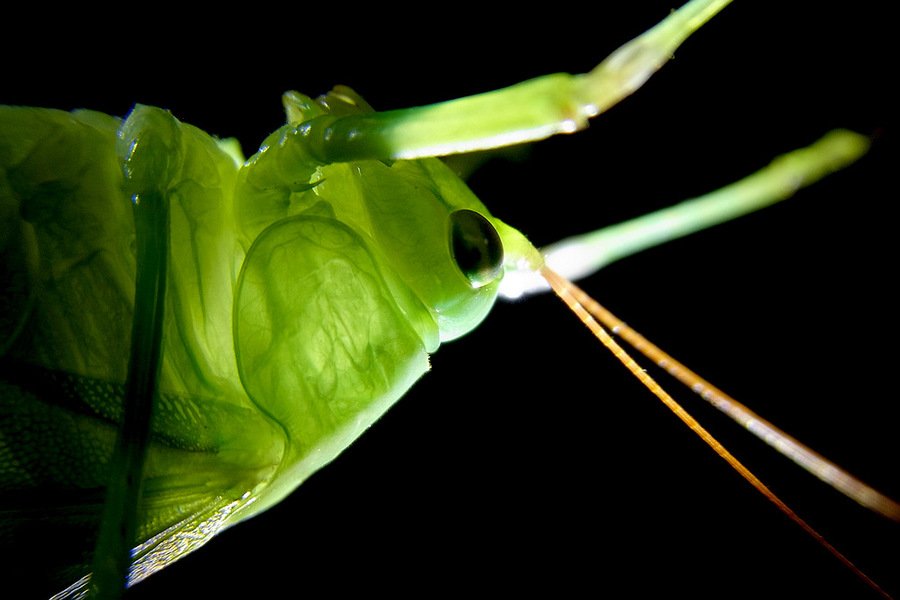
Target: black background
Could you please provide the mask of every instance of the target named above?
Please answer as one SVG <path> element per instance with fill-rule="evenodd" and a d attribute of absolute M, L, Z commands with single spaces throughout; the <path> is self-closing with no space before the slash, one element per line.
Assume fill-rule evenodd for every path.
<path fill-rule="evenodd" d="M 128 599 L 170 597 L 299 597 L 367 592 L 426 598 L 441 592 L 645 597 L 678 592 L 701 598 L 875 597 L 834 559 L 757 494 L 625 372 L 554 298 L 499 305 L 478 330 L 432 356 L 433 370 L 361 439 L 280 505 L 229 532 L 128 592 Z M 879 136 L 866 159 L 775 208 L 612 265 L 585 283 L 586 289 L 633 326 L 753 409 L 896 499 L 899 495 L 895 424 L 897 323 L 892 300 L 894 189 L 887 185 L 896 150 L 886 89 L 895 71 L 881 27 L 887 16 L 855 7 L 838 11 L 817 3 L 736 2 L 694 36 L 640 92 L 593 122 L 589 131 L 537 144 L 524 161 L 493 161 L 469 181 L 492 211 L 540 244 L 617 221 L 717 188 L 840 125 Z M 489 10 L 457 3 L 426 8 L 248 6 L 233 14 L 188 16 L 180 6 L 111 15 L 78 12 L 20 18 L 6 44 L 0 102 L 126 113 L 134 102 L 158 105 L 217 136 L 238 136 L 248 154 L 282 121 L 280 93 L 292 88 L 315 95 L 339 83 L 354 87 L 379 110 L 422 104 L 492 89 L 554 71 L 582 72 L 666 15 L 671 3 L 641 2 L 630 8 L 551 6 Z M 898 527 L 842 498 L 682 390 L 672 387 L 686 407 L 822 534 L 889 590 L 900 594 Z"/>

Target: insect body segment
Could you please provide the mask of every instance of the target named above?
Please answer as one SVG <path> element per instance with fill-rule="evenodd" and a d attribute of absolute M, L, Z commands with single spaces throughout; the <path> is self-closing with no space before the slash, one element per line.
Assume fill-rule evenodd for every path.
<path fill-rule="evenodd" d="M 428 369 L 428 355 L 443 342 L 468 332 L 484 318 L 496 299 L 503 254 L 494 254 L 492 275 L 476 285 L 462 273 L 452 251 L 453 215 L 472 214 L 493 236 L 492 252 L 503 246 L 495 229 L 513 231 L 490 216 L 486 208 L 450 170 L 437 159 L 389 162 L 364 160 L 327 164 L 313 156 L 305 137 L 311 135 L 306 123 L 288 123 L 268 139 L 240 171 L 235 193 L 236 211 L 246 239 L 252 239 L 235 291 L 234 330 L 237 363 L 244 388 L 259 407 L 287 430 L 289 477 L 280 477 L 270 489 L 276 501 L 310 473 L 328 462 L 386 410 Z M 343 88 L 341 96 L 330 95 L 313 102 L 293 92 L 288 107 L 303 103 L 302 116 L 326 117 L 333 106 L 340 115 L 368 109 L 344 99 L 351 92 Z M 256 508 L 264 508 L 269 502 L 261 498 Z"/>
<path fill-rule="evenodd" d="M 501 230 L 514 247 L 525 238 L 492 217 L 463 183 L 437 159 L 388 163 L 376 159 L 327 164 L 311 156 L 303 124 L 290 123 L 269 138 L 261 150 L 241 167 L 218 140 L 156 108 L 138 106 L 123 122 L 100 114 L 5 107 L 0 115 L 3 134 L 21 125 L 33 134 L 34 144 L 3 148 L 3 222 L 13 234 L 4 240 L 9 284 L 3 288 L 3 304 L 13 308 L 3 322 L 4 400 L 0 431 L 11 454 L 4 454 L 2 489 L 49 495 L 62 515 L 85 511 L 84 554 L 69 567 L 54 569 L 70 581 L 86 566 L 100 515 L 105 478 L 123 411 L 138 260 L 132 208 L 165 201 L 168 213 L 168 253 L 157 398 L 143 472 L 143 497 L 137 524 L 137 541 L 143 543 L 132 568 L 132 583 L 172 561 L 221 530 L 277 502 L 346 447 L 394 403 L 429 368 L 428 353 L 479 324 L 493 305 L 502 271 Z M 489 244 L 487 263 L 473 282 L 453 250 L 461 215 L 470 215 Z M 310 103 L 307 113 L 323 119 L 368 108 L 336 96 Z M 51 421 L 60 443 L 34 455 L 31 440 L 13 432 Z M 58 472 L 46 466 L 68 462 L 67 455 L 85 446 L 85 430 L 92 439 L 91 465 Z M 10 543 L 35 538 L 32 518 L 9 533 Z"/>
<path fill-rule="evenodd" d="M 378 262 L 388 265 L 408 289 L 402 291 L 393 283 L 389 284 L 408 319 L 412 322 L 429 352 L 436 350 L 438 342 L 453 339 L 472 329 L 487 315 L 496 295 L 500 272 L 495 270 L 491 281 L 481 281 L 478 286 L 459 276 L 449 243 L 451 213 L 461 209 L 475 211 L 491 222 L 491 227 L 510 239 L 512 249 L 522 245 L 524 237 L 490 216 L 487 209 L 449 168 L 435 158 L 412 161 L 355 160 L 346 162 L 326 163 L 314 156 L 313 128 L 307 123 L 289 123 L 271 135 L 241 171 L 236 194 L 237 213 L 246 236 L 252 240 L 265 227 L 291 216 L 304 215 L 335 219 L 357 232 L 378 255 Z M 314 102 L 294 92 L 288 95 L 289 118 L 317 114 L 313 121 L 330 117 L 329 109 L 344 115 L 354 112 L 367 115 L 368 107 L 344 99 L 351 91 L 341 87 L 342 95 L 329 94 Z M 306 108 L 292 112 L 300 102 Z"/>

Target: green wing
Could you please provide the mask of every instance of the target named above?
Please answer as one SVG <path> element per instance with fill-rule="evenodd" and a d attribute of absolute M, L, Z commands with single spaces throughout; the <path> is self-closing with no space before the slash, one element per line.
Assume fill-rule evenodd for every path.
<path fill-rule="evenodd" d="M 85 574 L 96 534 L 110 457 L 121 419 L 134 301 L 134 232 L 130 197 L 123 191 L 122 158 L 115 149 L 119 120 L 96 113 L 1 107 L 0 112 L 0 208 L 3 219 L 3 264 L 0 399 L 0 540 L 9 559 L 3 568 L 37 583 L 36 595 L 54 593 Z M 223 240 L 234 240 L 227 217 L 237 164 L 210 136 L 179 123 L 170 141 L 184 157 L 163 188 L 171 207 L 171 245 L 176 258 L 170 265 L 160 387 L 144 473 L 144 497 L 137 537 L 142 544 L 132 578 L 144 576 L 206 540 L 252 497 L 247 493 L 276 470 L 283 450 L 283 432 L 256 409 L 242 391 L 231 352 L 230 303 L 238 253 Z"/>

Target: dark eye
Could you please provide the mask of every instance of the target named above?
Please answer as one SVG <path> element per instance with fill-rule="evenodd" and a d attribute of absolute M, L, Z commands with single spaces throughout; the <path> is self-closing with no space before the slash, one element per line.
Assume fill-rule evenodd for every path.
<path fill-rule="evenodd" d="M 450 214 L 450 247 L 451 255 L 462 273 L 475 288 L 489 284 L 498 278 L 502 271 L 504 254 L 501 239 L 496 230 L 484 216 L 472 210 L 462 209 Z"/>

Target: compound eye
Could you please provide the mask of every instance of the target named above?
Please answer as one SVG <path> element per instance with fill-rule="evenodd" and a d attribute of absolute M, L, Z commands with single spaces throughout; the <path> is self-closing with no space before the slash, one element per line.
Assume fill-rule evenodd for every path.
<path fill-rule="evenodd" d="M 459 270 L 476 289 L 494 281 L 501 275 L 504 257 L 502 243 L 498 232 L 484 216 L 477 212 L 467 209 L 461 209 L 450 214 L 450 252 Z"/>

